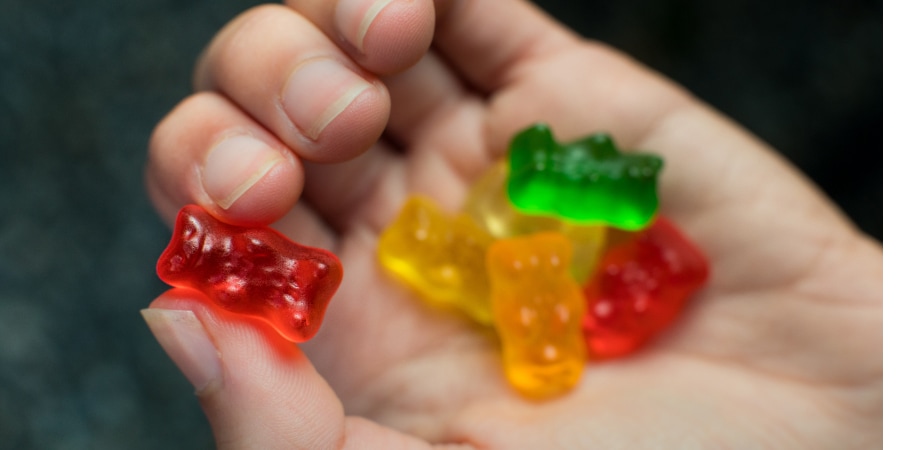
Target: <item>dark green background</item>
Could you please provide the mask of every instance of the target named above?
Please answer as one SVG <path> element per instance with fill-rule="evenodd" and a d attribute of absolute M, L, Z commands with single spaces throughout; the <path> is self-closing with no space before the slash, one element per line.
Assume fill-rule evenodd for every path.
<path fill-rule="evenodd" d="M 0 4 L 0 217 L 0 448 L 77 448 L 110 449 L 211 448 L 213 440 L 191 389 L 152 338 L 137 312 L 165 287 L 154 277 L 155 260 L 170 236 L 145 199 L 141 179 L 147 139 L 155 123 L 188 91 L 193 59 L 216 30 L 253 1 L 156 0 L 38 1 L 3 0 Z M 882 238 L 881 118 L 882 4 L 873 2 L 777 0 L 611 1 L 545 1 L 549 11 L 586 35 L 612 43 L 674 79 L 766 140 L 807 173 L 868 233 Z"/>

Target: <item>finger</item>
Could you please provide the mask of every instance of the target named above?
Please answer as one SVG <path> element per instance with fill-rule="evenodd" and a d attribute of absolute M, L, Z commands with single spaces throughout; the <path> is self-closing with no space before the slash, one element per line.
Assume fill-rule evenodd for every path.
<path fill-rule="evenodd" d="M 454 2 L 442 13 L 436 26 L 434 42 L 441 52 L 467 81 L 486 92 L 494 91 L 508 81 L 518 71 L 526 66 L 529 60 L 550 54 L 573 43 L 578 38 L 528 2 L 517 0 L 497 0 L 493 1 L 466 1 Z"/>
<path fill-rule="evenodd" d="M 308 18 L 364 68 L 379 74 L 395 73 L 409 67 L 423 55 L 430 45 L 434 29 L 434 5 L 432 0 L 393 1 L 387 0 L 341 0 L 336 2 L 321 0 L 312 1 L 286 0 L 286 4 Z"/>
<path fill-rule="evenodd" d="M 266 5 L 249 10 L 234 20 L 217 35 L 197 64 L 196 81 L 197 88 L 218 90 L 274 134 L 304 160 L 330 162 L 347 160 L 366 150 L 381 135 L 389 113 L 389 96 L 382 83 L 358 66 L 312 23 L 289 8 L 276 5 Z"/>
<path fill-rule="evenodd" d="M 408 182 L 409 191 L 426 194 L 452 210 L 458 207 L 466 187 L 485 171 L 494 158 L 485 144 L 484 135 L 487 111 L 483 98 L 468 89 L 437 54 L 429 52 L 412 68 L 402 73 L 383 79 L 392 96 L 392 110 L 387 129 L 390 138 L 406 149 Z"/>
<path fill-rule="evenodd" d="M 394 152 L 383 142 L 378 142 L 369 151 L 350 161 L 334 164 L 308 164 L 307 179 L 304 195 L 304 200 L 319 213 L 329 226 L 339 233 L 346 231 L 349 227 L 360 225 L 379 230 L 390 221 L 406 194 L 406 179 L 407 169 L 400 156 Z"/>
<path fill-rule="evenodd" d="M 456 106 L 469 92 L 451 69 L 433 52 L 428 52 L 410 69 L 398 74 L 382 78 L 391 95 L 392 106 L 387 129 L 393 139 L 406 146 L 422 139 L 436 123 Z"/>
<path fill-rule="evenodd" d="M 364 154 L 350 161 L 337 164 L 305 164 L 306 182 L 304 197 L 334 229 L 340 232 L 352 225 L 366 225 L 377 232 L 389 223 L 405 198 L 412 192 L 428 195 L 450 209 L 458 207 L 467 185 L 483 172 L 491 160 L 483 141 L 484 106 L 482 99 L 468 91 L 437 55 L 428 52 L 415 66 L 405 72 L 384 78 L 392 99 L 392 108 L 387 130 L 391 143 L 397 143 L 406 152 L 402 157 L 385 142 L 379 142 Z"/>
<path fill-rule="evenodd" d="M 426 448 L 424 442 L 363 420 L 345 418 L 342 405 L 333 391 L 297 346 L 283 339 L 275 332 L 226 312 L 211 308 L 201 294 L 188 290 L 179 289 L 169 291 L 154 301 L 142 314 L 155 337 L 193 386 L 210 424 L 218 449 L 264 448 L 268 449 L 327 448 Z"/>
<path fill-rule="evenodd" d="M 266 225 L 283 216 L 297 200 L 302 188 L 304 174 L 298 157 L 262 126 L 220 95 L 212 93 L 201 93 L 192 96 L 180 103 L 155 129 L 150 140 L 146 180 L 151 199 L 161 214 L 171 222 L 180 208 L 187 203 L 199 204 L 223 221 L 241 225 Z"/>
<path fill-rule="evenodd" d="M 172 223 L 179 209 L 188 203 L 199 204 L 223 221 L 244 226 L 272 225 L 296 241 L 334 250 L 334 230 L 342 231 L 362 216 L 365 223 L 382 225 L 388 221 L 387 209 L 380 207 L 404 196 L 404 169 L 399 157 L 383 143 L 376 144 L 370 151 L 346 163 L 328 164 L 308 163 L 312 168 L 307 175 L 299 158 L 266 130 L 225 98 L 215 93 L 203 92 L 185 99 L 156 127 L 150 140 L 145 182 L 153 204 L 167 222 Z M 302 202 L 296 203 L 303 189 Z"/>
<path fill-rule="evenodd" d="M 343 412 L 340 402 L 299 349 L 273 332 L 211 309 L 199 292 L 185 290 L 171 290 L 157 299 L 142 313 L 155 337 L 192 384 L 208 418 L 218 445 L 227 448 L 266 448 L 273 443 L 294 442 L 297 448 L 322 448 L 322 444 L 338 442 L 342 436 Z"/>

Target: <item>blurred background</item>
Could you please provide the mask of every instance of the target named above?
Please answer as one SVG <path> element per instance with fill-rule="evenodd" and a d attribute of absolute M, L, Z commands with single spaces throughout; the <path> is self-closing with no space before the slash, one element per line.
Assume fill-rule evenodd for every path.
<path fill-rule="evenodd" d="M 213 448 L 211 434 L 189 386 L 152 337 L 137 311 L 165 289 L 154 274 L 155 260 L 168 241 L 169 232 L 150 207 L 142 187 L 142 170 L 147 140 L 155 123 L 189 91 L 193 60 L 219 27 L 255 2 L 247 0 L 96 0 L 92 1 L 2 0 L 0 4 L 0 217 L 0 449 L 104 449 Z M 644 1 L 542 0 L 537 3 L 582 34 L 611 43 L 672 78 L 764 139 L 805 172 L 867 233 L 882 239 L 882 4 L 874 1 L 750 0 L 650 0 Z"/>

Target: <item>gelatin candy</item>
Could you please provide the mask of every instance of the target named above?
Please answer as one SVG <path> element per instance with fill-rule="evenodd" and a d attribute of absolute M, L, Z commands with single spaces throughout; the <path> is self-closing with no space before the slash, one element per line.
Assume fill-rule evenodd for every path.
<path fill-rule="evenodd" d="M 658 209 L 657 176 L 663 165 L 662 159 L 655 155 L 635 153 L 621 154 L 608 134 L 597 134 L 566 144 L 557 143 L 547 125 L 539 124 L 526 129 L 515 136 L 511 142 L 508 155 L 509 171 L 507 193 L 510 200 L 520 211 L 532 214 L 557 215 L 565 219 L 580 223 L 603 223 L 627 230 L 641 230 L 651 223 Z"/>
<path fill-rule="evenodd" d="M 173 286 L 193 289 L 202 292 L 217 306 L 228 311 L 261 320 L 274 328 L 286 339 L 295 342 L 303 342 L 313 337 L 320 327 L 326 309 L 342 278 L 342 266 L 337 257 L 326 250 L 296 244 L 275 230 L 266 227 L 244 228 L 220 222 L 199 206 L 189 204 L 181 210 L 177 217 L 172 238 L 157 263 L 157 273 L 163 281 Z"/>
<path fill-rule="evenodd" d="M 425 301 L 442 308 L 457 309 L 481 324 L 490 324 L 492 320 L 489 301 L 489 287 L 485 265 L 485 253 L 493 239 L 467 216 L 461 215 L 452 217 L 442 212 L 440 208 L 425 197 L 415 196 L 409 198 L 393 223 L 382 233 L 378 247 L 378 258 L 386 269 L 418 292 Z"/>
<path fill-rule="evenodd" d="M 570 271 L 578 283 L 584 283 L 593 272 L 605 242 L 606 227 L 601 225 L 581 225 L 567 222 L 554 217 L 525 214 L 516 210 L 509 201 L 506 193 L 507 167 L 506 162 L 502 161 L 492 166 L 470 189 L 463 211 L 495 238 L 508 238 L 526 235 L 544 231 L 557 231 L 563 234 L 572 242 L 573 253 Z"/>
<path fill-rule="evenodd" d="M 572 251 L 571 245 L 565 237 L 557 232 L 544 232 L 527 236 L 496 241 L 488 250 L 487 264 L 491 285 L 491 300 L 495 321 L 495 326 L 501 340 L 503 365 L 510 384 L 527 396 L 538 398 L 561 394 L 573 388 L 581 377 L 587 358 L 581 324 L 585 308 L 585 301 L 581 288 L 572 277 L 568 267 Z"/>
<path fill-rule="evenodd" d="M 709 275 L 709 268 L 705 256 L 664 217 L 659 217 L 650 227 L 634 235 L 631 240 L 610 249 L 600 262 L 594 275 L 584 289 L 587 305 L 583 326 L 585 337 L 591 358 L 598 359 L 617 357 L 631 353 L 669 326 L 682 310 L 690 296 L 704 285 Z"/>

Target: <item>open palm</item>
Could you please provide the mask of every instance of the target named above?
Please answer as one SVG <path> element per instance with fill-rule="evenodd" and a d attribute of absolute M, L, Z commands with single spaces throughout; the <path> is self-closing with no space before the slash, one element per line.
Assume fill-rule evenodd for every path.
<path fill-rule="evenodd" d="M 378 59 L 377 34 L 365 55 L 355 61 L 371 73 L 394 73 L 374 79 L 372 107 L 345 110 L 312 141 L 287 137 L 255 93 L 243 94 L 237 87 L 250 72 L 226 61 L 238 58 L 234 35 L 275 32 L 274 17 L 297 14 L 288 8 L 269 7 L 252 11 L 227 28 L 208 50 L 198 69 L 198 85 L 219 92 L 200 94 L 178 108 L 159 126 L 152 145 L 149 188 L 162 213 L 168 216 L 185 202 L 201 203 L 224 219 L 239 223 L 269 220 L 284 215 L 275 226 L 302 243 L 331 248 L 344 263 L 345 279 L 316 338 L 302 348 L 326 383 L 300 379 L 315 376 L 301 354 L 289 349 L 271 354 L 276 369 L 250 371 L 298 380 L 287 383 L 243 377 L 230 364 L 268 345 L 247 343 L 254 327 L 224 319 L 197 302 L 164 295 L 153 307 L 194 309 L 224 361 L 225 382 L 200 396 L 221 447 L 266 443 L 266 447 L 310 447 L 384 443 L 385 448 L 422 443 L 404 433 L 437 443 L 464 443 L 480 448 L 862 448 L 879 447 L 882 423 L 881 248 L 857 232 L 817 190 L 761 143 L 667 81 L 604 45 L 580 40 L 524 3 L 471 1 L 439 6 L 434 45 L 412 68 L 397 73 L 424 49 L 414 44 Z M 505 152 L 507 140 L 518 130 L 537 121 L 548 122 L 562 141 L 601 131 L 611 133 L 621 146 L 661 154 L 667 163 L 660 180 L 661 212 L 674 220 L 709 256 L 713 275 L 671 330 L 633 357 L 589 364 L 577 389 L 559 398 L 536 403 L 522 398 L 504 382 L 496 337 L 461 318 L 431 309 L 381 271 L 374 255 L 378 236 L 411 193 L 430 195 L 449 211 L 460 208 L 469 185 Z M 230 206 L 211 200 L 208 184 L 190 177 L 208 147 L 205 143 L 235 128 L 259 127 L 300 159 L 279 174 L 271 171 Z M 322 5 L 290 5 L 315 23 L 323 37 L 337 33 Z M 302 408 L 294 422 L 283 417 L 255 438 L 247 424 L 288 414 L 283 408 Z M 390 100 L 389 116 L 379 119 L 379 95 Z M 333 414 L 317 415 L 295 404 L 302 401 Z M 195 151 L 178 150 L 172 142 L 197 142 Z M 377 20 L 388 21 L 404 12 L 387 9 Z M 357 418 L 343 419 L 344 413 L 369 418 L 385 427 Z M 222 330 L 242 329 L 239 341 Z M 223 119 L 196 120 L 213 112 Z M 411 31 L 415 43 L 428 33 Z"/>

